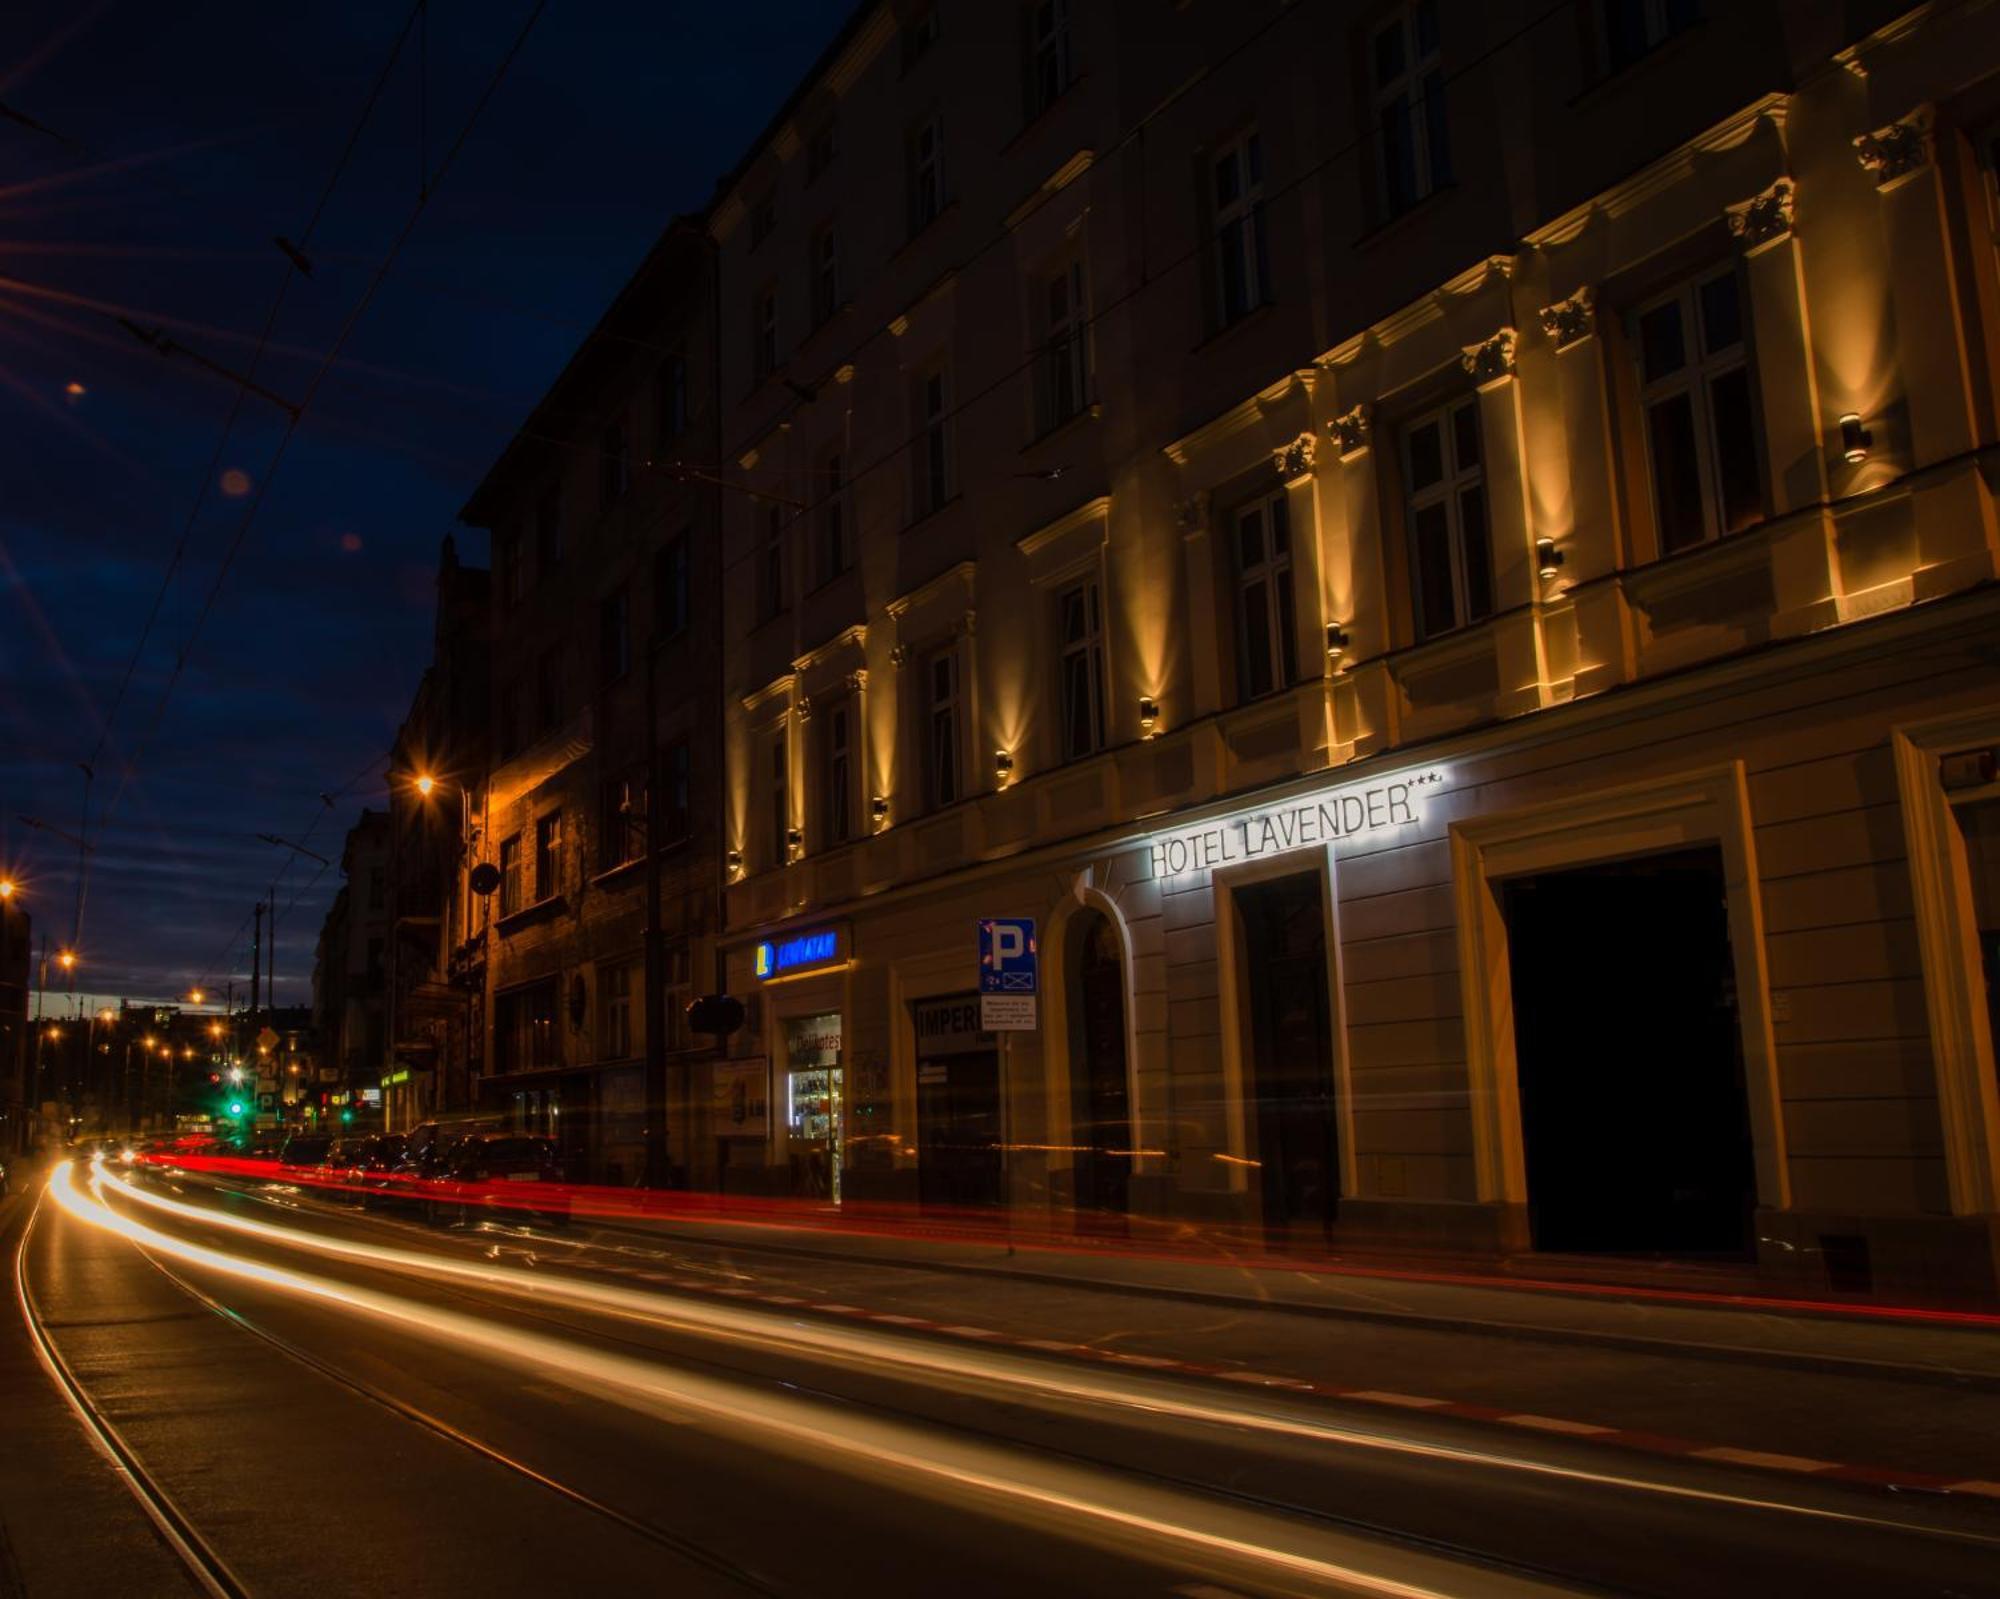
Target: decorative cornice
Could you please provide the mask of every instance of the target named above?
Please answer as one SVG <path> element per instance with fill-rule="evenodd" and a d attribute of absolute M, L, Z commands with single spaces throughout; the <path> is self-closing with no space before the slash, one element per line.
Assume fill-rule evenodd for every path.
<path fill-rule="evenodd" d="M 1586 284 L 1566 298 L 1540 309 L 1539 318 L 1544 332 L 1560 351 L 1591 336 L 1595 333 L 1594 296 L 1592 288 Z"/>
<path fill-rule="evenodd" d="M 1261 422 L 1276 407 L 1304 392 L 1298 373 L 1288 373 L 1284 378 L 1163 447 L 1166 454 L 1176 465 L 1185 466 L 1196 456 Z"/>
<path fill-rule="evenodd" d="M 1101 495 L 1083 503 L 1054 520 L 1022 536 L 1016 543 L 1016 548 L 1024 557 L 1033 558 L 1052 545 L 1093 522 L 1107 522 L 1110 500 L 1109 495 Z"/>
<path fill-rule="evenodd" d="M 1517 343 L 1516 329 L 1503 327 L 1482 342 L 1462 347 L 1461 366 L 1479 387 L 1505 379 L 1514 375 Z"/>
<path fill-rule="evenodd" d="M 821 664 L 845 649 L 865 650 L 867 627 L 865 623 L 856 623 L 796 658 L 792 663 L 795 672 L 804 673 Z"/>
<path fill-rule="evenodd" d="M 1795 184 L 1788 175 L 1777 179 L 1765 190 L 1745 201 L 1727 206 L 1725 210 L 1730 231 L 1736 237 L 1746 254 L 1754 254 L 1789 236 L 1793 225 L 1795 205 Z"/>
<path fill-rule="evenodd" d="M 741 703 L 745 712 L 753 712 L 773 698 L 790 693 L 798 683 L 796 673 L 787 672 L 776 677 L 766 684 L 743 696 Z"/>
<path fill-rule="evenodd" d="M 1858 137 L 1853 142 L 1860 164 L 1874 176 L 1878 189 L 1889 189 L 1899 180 L 1930 165 L 1934 154 L 1933 132 L 1934 118 L 1933 108 L 1927 103 L 1884 127 Z"/>
<path fill-rule="evenodd" d="M 1495 280 L 1510 282 L 1518 264 L 1518 257 L 1506 255 L 1484 256 L 1429 293 L 1347 339 L 1315 359 L 1315 368 L 1326 372 L 1351 363 L 1370 342 L 1387 347 L 1443 317 L 1452 302 L 1461 301 L 1482 291 Z"/>
<path fill-rule="evenodd" d="M 969 559 L 957 563 L 911 591 L 888 601 L 884 608 L 889 615 L 899 621 L 909 612 L 920 607 L 930 600 L 943 594 L 955 583 L 962 584 L 968 597 L 972 594 L 977 563 Z"/>
<path fill-rule="evenodd" d="M 1348 411 L 1334 418 L 1328 425 L 1329 431 L 1335 440 L 1340 458 L 1346 460 L 1356 456 L 1369 449 L 1371 422 L 1368 406 L 1364 403 L 1358 403 Z"/>
<path fill-rule="evenodd" d="M 1313 467 L 1317 449 L 1317 438 L 1313 432 L 1302 432 L 1289 443 L 1273 452 L 1273 461 L 1281 479 L 1288 484 L 1310 474 Z"/>

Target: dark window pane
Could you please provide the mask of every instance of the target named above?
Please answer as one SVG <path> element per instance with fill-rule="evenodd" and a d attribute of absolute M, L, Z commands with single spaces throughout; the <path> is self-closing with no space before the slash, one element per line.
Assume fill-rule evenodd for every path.
<path fill-rule="evenodd" d="M 1381 109 L 1381 135 L 1384 171 L 1384 201 L 1386 209 L 1393 213 L 1406 209 L 1416 197 L 1415 156 L 1412 137 L 1411 108 L 1407 101 L 1399 99 Z"/>
<path fill-rule="evenodd" d="M 1223 321 L 1232 321 L 1246 313 L 1250 307 L 1250 288 L 1245 248 L 1245 220 L 1239 217 L 1226 224 L 1220 234 L 1220 283 Z"/>
<path fill-rule="evenodd" d="M 1648 430 L 1662 553 L 1670 553 L 1700 542 L 1705 536 L 1695 429 L 1691 399 L 1686 395 L 1678 395 L 1649 407 Z"/>
<path fill-rule="evenodd" d="M 1282 495 L 1269 502 L 1269 511 L 1271 526 L 1271 546 L 1274 557 L 1289 552 L 1289 521 L 1288 500 Z"/>
<path fill-rule="evenodd" d="M 1408 450 L 1411 491 L 1420 491 L 1440 481 L 1443 475 L 1443 450 L 1440 426 L 1434 420 L 1412 430 L 1408 437 Z"/>
<path fill-rule="evenodd" d="M 1682 369 L 1687 362 L 1680 304 L 1675 301 L 1657 307 L 1641 316 L 1639 326 L 1642 373 L 1646 381 L 1650 382 Z"/>
<path fill-rule="evenodd" d="M 1373 54 L 1376 88 L 1383 88 L 1403 73 L 1405 65 L 1401 19 L 1377 33 L 1373 43 Z"/>
<path fill-rule="evenodd" d="M 1090 751 L 1092 735 L 1092 696 L 1088 658 L 1084 653 L 1077 653 L 1064 660 L 1064 677 L 1065 756 L 1075 758 Z"/>
<path fill-rule="evenodd" d="M 1442 503 L 1420 509 L 1414 516 L 1412 533 L 1416 567 L 1418 620 L 1422 633 L 1428 637 L 1447 632 L 1458 624 L 1451 572 L 1447 509 Z"/>
<path fill-rule="evenodd" d="M 1261 564 L 1264 558 L 1264 546 L 1261 515 L 1253 510 L 1239 517 L 1238 532 L 1238 558 L 1240 570 L 1248 571 Z"/>
<path fill-rule="evenodd" d="M 1493 609 L 1490 547 L 1485 516 L 1483 487 L 1473 486 L 1462 491 L 1459 495 L 1467 621 L 1476 621 L 1490 615 Z"/>
<path fill-rule="evenodd" d="M 1425 77 L 1423 85 L 1423 99 L 1427 144 L 1428 171 L 1426 177 L 1425 192 L 1429 192 L 1449 182 L 1451 174 L 1444 80 L 1442 74 L 1434 72 Z"/>
<path fill-rule="evenodd" d="M 1242 589 L 1243 657 L 1245 671 L 1244 698 L 1254 698 L 1270 692 L 1273 686 L 1270 628 L 1270 608 L 1266 584 L 1260 580 Z"/>
<path fill-rule="evenodd" d="M 1476 403 L 1465 403 L 1456 408 L 1451 417 L 1453 431 L 1454 471 L 1461 473 L 1477 466 L 1480 460 L 1480 438 Z"/>
<path fill-rule="evenodd" d="M 1277 615 L 1274 621 L 1278 631 L 1278 662 L 1282 683 L 1289 684 L 1297 680 L 1296 636 L 1292 573 L 1288 567 L 1279 572 L 1276 583 Z"/>
<path fill-rule="evenodd" d="M 1416 54 L 1421 59 L 1436 51 L 1438 47 L 1438 31 L 1435 0 L 1420 0 L 1415 12 L 1416 36 Z"/>
<path fill-rule="evenodd" d="M 1214 169 L 1215 185 L 1215 205 L 1219 211 L 1233 204 L 1240 194 L 1238 163 L 1234 152 L 1217 162 Z"/>
<path fill-rule="evenodd" d="M 1701 312 L 1703 347 L 1706 353 L 1712 354 L 1741 345 L 1743 332 L 1737 280 L 1733 274 L 1726 274 L 1702 285 L 1698 292 Z"/>
<path fill-rule="evenodd" d="M 1715 431 L 1718 489 L 1722 500 L 1722 531 L 1734 532 L 1763 518 L 1764 508 L 1756 446 L 1756 430 L 1747 369 L 1739 369 L 1713 381 L 1710 391 Z"/>

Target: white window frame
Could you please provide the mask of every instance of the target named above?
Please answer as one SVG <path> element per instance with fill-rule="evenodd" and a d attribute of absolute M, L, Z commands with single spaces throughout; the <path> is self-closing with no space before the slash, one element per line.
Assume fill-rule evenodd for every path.
<path fill-rule="evenodd" d="M 1442 94 L 1441 49 L 1436 21 L 1436 0 L 1406 0 L 1368 30 L 1367 69 L 1375 120 L 1376 166 L 1383 208 L 1390 215 L 1400 214 L 1429 196 L 1449 177 L 1449 152 L 1433 150 L 1429 110 L 1430 86 L 1435 78 L 1438 94 Z M 1395 195 L 1389 142 L 1381 130 L 1391 114 L 1403 117 L 1410 141 L 1411 193 L 1402 199 Z M 1392 30 L 1400 35 L 1403 70 L 1387 81 L 1377 80 L 1376 42 Z M 1429 51 L 1422 51 L 1418 16 L 1429 9 L 1434 35 Z"/>
<path fill-rule="evenodd" d="M 1484 476 L 1485 445 L 1477 395 L 1459 397 L 1409 419 L 1400 429 L 1401 466 L 1404 485 L 1404 524 L 1410 559 L 1412 616 L 1420 640 L 1442 637 L 1480 623 L 1493 615 L 1492 510 Z M 1453 619 L 1448 627 L 1430 630 L 1423 615 L 1423 576 L 1416 527 L 1418 513 L 1441 503 L 1445 511 L 1453 597 Z M 1468 570 L 1469 558 L 1462 495 L 1474 488 L 1480 492 L 1484 525 L 1480 531 L 1487 568 L 1487 606 L 1479 615 L 1473 615 Z M 1418 432 L 1433 425 L 1439 430 L 1442 470 L 1438 481 L 1421 489 L 1413 487 L 1412 442 Z M 1478 461 L 1469 467 L 1459 462 L 1454 418 L 1469 410 L 1479 437 Z"/>
<path fill-rule="evenodd" d="M 1066 761 L 1084 759 L 1105 749 L 1107 741 L 1105 706 L 1105 660 L 1102 587 L 1094 572 L 1061 585 L 1056 591 L 1056 616 L 1058 659 L 1058 725 L 1062 740 L 1061 756 Z M 1079 744 L 1076 725 L 1072 722 L 1071 671 L 1079 662 L 1089 689 L 1088 725 Z M 1081 602 L 1082 632 L 1072 638 L 1069 627 L 1071 601 Z"/>
<path fill-rule="evenodd" d="M 1667 555 L 1666 528 L 1661 524 L 1658 472 L 1653 450 L 1651 414 L 1656 404 L 1690 395 L 1694 418 L 1699 501 L 1703 517 L 1703 537 L 1688 549 L 1715 542 L 1724 533 L 1719 441 L 1715 429 L 1712 387 L 1718 380 L 1748 369 L 1751 334 L 1748 290 L 1733 262 L 1683 279 L 1671 289 L 1638 305 L 1631 314 L 1629 336 L 1640 393 L 1640 430 L 1643 437 L 1651 507 L 1660 555 Z M 1648 314 L 1672 302 L 1680 305 L 1685 363 L 1678 372 L 1649 381 L 1645 375 L 1641 325 Z M 1700 292 L 1707 284 L 1728 277 L 1736 277 L 1740 336 L 1736 345 L 1715 355 L 1709 355 Z"/>
<path fill-rule="evenodd" d="M 847 572 L 853 564 L 854 553 L 850 512 L 850 492 L 846 474 L 846 454 L 836 447 L 821 457 L 817 514 L 816 565 L 818 583 L 823 586 Z"/>
<path fill-rule="evenodd" d="M 933 651 L 923 657 L 922 713 L 919 731 L 922 742 L 921 762 L 926 810 L 940 810 L 965 797 L 965 702 L 963 661 L 956 643 Z M 938 668 L 945 667 L 947 679 L 943 693 L 939 692 Z"/>
<path fill-rule="evenodd" d="M 1231 325 L 1266 302 L 1266 269 L 1263 215 L 1263 154 L 1259 132 L 1253 128 L 1242 132 L 1219 149 L 1209 163 L 1209 196 L 1213 209 L 1213 239 L 1216 279 L 1216 322 L 1221 328 Z M 1243 305 L 1232 309 L 1227 295 L 1232 261 L 1242 270 L 1245 293 Z M 1219 177 L 1227 169 L 1235 189 L 1229 201 L 1222 201 Z"/>
<path fill-rule="evenodd" d="M 921 446 L 915 457 L 917 479 L 915 521 L 941 510 L 954 496 L 954 467 L 951 430 L 951 388 L 948 368 L 940 364 L 921 373 L 917 380 L 915 397 Z"/>
<path fill-rule="evenodd" d="M 1047 433 L 1088 409 L 1091 404 L 1092 360 L 1087 272 L 1081 254 L 1068 257 L 1040 279 L 1040 313 L 1044 334 L 1039 432 Z M 1058 293 L 1063 303 L 1060 316 L 1055 308 Z"/>
<path fill-rule="evenodd" d="M 1297 679 L 1298 665 L 1296 569 L 1293 559 L 1294 539 L 1287 491 L 1280 489 L 1237 506 L 1230 517 L 1230 554 L 1236 585 L 1234 605 L 1238 639 L 1239 699 L 1245 702 L 1289 689 Z M 1271 657 L 1265 663 L 1271 675 L 1270 687 L 1252 694 L 1249 618 L 1253 602 L 1252 589 L 1260 585 Z M 1243 523 L 1253 518 L 1259 523 L 1262 558 L 1246 567 L 1241 559 Z M 1274 535 L 1281 517 L 1285 535 L 1285 550 L 1278 552 Z"/>
<path fill-rule="evenodd" d="M 536 818 L 534 835 L 535 903 L 541 903 L 556 898 L 561 890 L 564 845 L 563 836 L 563 811 L 559 808 L 547 812 Z"/>
<path fill-rule="evenodd" d="M 498 849 L 498 865 L 501 873 L 500 896 L 500 914 L 503 918 L 514 914 L 527 907 L 522 835 L 517 832 L 501 840 Z"/>
<path fill-rule="evenodd" d="M 1029 69 L 1031 116 L 1038 116 L 1061 98 L 1073 81 L 1068 0 L 1034 0 L 1029 13 L 1030 45 Z"/>
<path fill-rule="evenodd" d="M 757 548 L 756 592 L 759 625 L 785 613 L 788 607 L 786 545 L 788 526 L 787 508 L 779 503 L 764 507 L 764 524 Z"/>

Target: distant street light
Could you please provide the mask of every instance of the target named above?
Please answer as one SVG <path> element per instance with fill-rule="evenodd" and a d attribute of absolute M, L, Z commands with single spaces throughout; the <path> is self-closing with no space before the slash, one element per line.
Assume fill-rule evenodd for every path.
<path fill-rule="evenodd" d="M 17 886 L 14 880 L 10 878 L 0 878 L 0 901 L 11 899 L 16 891 Z"/>
<path fill-rule="evenodd" d="M 201 987 L 197 986 L 190 990 L 189 999 L 192 1004 L 199 1005 L 205 1001 L 205 992 Z"/>
<path fill-rule="evenodd" d="M 77 964 L 78 958 L 75 952 L 66 948 L 60 951 L 57 958 L 59 965 L 66 971 L 73 971 Z"/>
<path fill-rule="evenodd" d="M 415 785 L 420 793 L 427 797 L 431 794 L 436 786 L 436 779 L 428 773 L 417 775 Z"/>

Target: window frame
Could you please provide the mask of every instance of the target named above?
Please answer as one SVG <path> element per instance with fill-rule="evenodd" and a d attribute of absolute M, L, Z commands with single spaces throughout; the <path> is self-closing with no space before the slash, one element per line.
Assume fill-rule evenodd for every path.
<path fill-rule="evenodd" d="M 1050 433 L 1092 408 L 1094 365 L 1087 265 L 1081 250 L 1067 254 L 1039 277 L 1037 313 L 1042 334 L 1037 424 L 1037 435 Z M 1063 307 L 1060 317 L 1055 307 L 1059 288 Z"/>
<path fill-rule="evenodd" d="M 915 501 L 913 521 L 919 521 L 938 512 L 951 502 L 955 491 L 955 452 L 953 448 L 950 370 L 947 364 L 939 361 L 923 369 L 915 380 L 914 403 L 920 447 L 913 455 Z"/>
<path fill-rule="evenodd" d="M 633 661 L 630 585 L 621 581 L 603 595 L 599 609 L 599 661 L 600 687 L 608 687 L 620 681 L 631 672 Z"/>
<path fill-rule="evenodd" d="M 656 550 L 654 561 L 655 636 L 670 638 L 679 636 L 689 626 L 691 609 L 691 531 L 684 528 L 668 536 Z"/>
<path fill-rule="evenodd" d="M 851 487 L 846 475 L 846 452 L 836 445 L 820 456 L 814 542 L 816 587 L 823 587 L 847 573 L 854 565 L 855 553 L 851 514 Z"/>
<path fill-rule="evenodd" d="M 1268 245 L 1264 192 L 1264 162 L 1260 132 L 1254 125 L 1232 136 L 1215 150 L 1206 164 L 1215 296 L 1211 309 L 1217 330 L 1229 328 L 1270 302 Z M 1232 309 L 1230 294 L 1232 259 L 1241 271 L 1244 298 L 1241 305 Z M 1228 166 L 1236 191 L 1224 201 L 1218 177 Z"/>
<path fill-rule="evenodd" d="M 546 580 L 562 564 L 565 543 L 562 510 L 562 489 L 559 483 L 546 489 L 537 501 L 535 516 L 536 579 L 538 583 Z"/>
<path fill-rule="evenodd" d="M 816 331 L 831 320 L 842 307 L 842 276 L 838 225 L 829 219 L 815 229 L 812 238 L 809 268 L 812 290 L 812 325 Z"/>
<path fill-rule="evenodd" d="M 1299 681 L 1297 574 L 1289 492 L 1281 486 L 1240 502 L 1229 513 L 1229 555 L 1233 580 L 1232 613 L 1237 639 L 1238 703 L 1247 704 L 1286 691 Z M 1266 643 L 1262 665 L 1271 681 L 1256 689 L 1251 627 L 1253 604 L 1261 607 Z M 1254 519 L 1258 527 L 1259 559 L 1246 565 L 1243 559 L 1244 523 Z M 1253 602 L 1252 591 L 1262 589 L 1261 599 Z"/>
<path fill-rule="evenodd" d="M 559 897 L 561 892 L 564 841 L 563 810 L 559 806 L 536 817 L 534 838 L 535 904 L 547 903 Z"/>
<path fill-rule="evenodd" d="M 1376 152 L 1375 171 L 1383 216 L 1400 216 L 1451 183 L 1452 175 L 1436 0 L 1405 0 L 1379 15 L 1366 31 L 1366 71 Z M 1399 180 L 1393 165 L 1389 121 L 1392 114 L 1402 117 L 1409 150 L 1409 193 L 1397 194 Z M 1391 30 L 1399 34 L 1401 69 L 1386 82 L 1378 76 L 1378 43 Z M 1428 13 L 1432 37 L 1428 50 L 1423 44 L 1423 19 Z"/>
<path fill-rule="evenodd" d="M 927 811 L 940 811 L 966 797 L 965 750 L 966 701 L 963 662 L 956 642 L 932 650 L 922 657 L 924 691 L 920 704 L 919 730 L 924 803 Z M 949 684 L 945 694 L 938 694 L 938 668 L 948 668 Z"/>
<path fill-rule="evenodd" d="M 629 440 L 624 418 L 617 418 L 606 424 L 600 438 L 600 511 L 607 511 L 623 499 L 630 486 L 630 461 Z"/>
<path fill-rule="evenodd" d="M 757 625 L 761 626 L 784 614 L 788 608 L 788 563 L 786 546 L 789 528 L 789 509 L 779 502 L 764 507 L 764 523 L 756 551 L 755 585 L 757 609 Z"/>
<path fill-rule="evenodd" d="M 821 848 L 837 848 L 854 839 L 855 802 L 855 706 L 852 696 L 843 694 L 824 707 L 815 707 L 814 721 L 819 749 L 818 843 Z"/>
<path fill-rule="evenodd" d="M 752 371 L 754 380 L 761 382 L 774 376 L 779 364 L 779 317 L 777 284 L 769 281 L 760 287 L 753 301 L 752 342 Z"/>
<path fill-rule="evenodd" d="M 634 969 L 639 963 L 629 959 L 601 963 L 598 967 L 599 1033 L 599 1057 L 607 1061 L 624 1061 L 636 1058 L 633 1048 L 641 1033 L 634 1023 L 633 995 L 636 986 L 642 994 L 644 986 L 633 983 Z"/>
<path fill-rule="evenodd" d="M 665 791 L 661 796 L 659 811 L 660 828 L 659 847 L 663 850 L 688 842 L 692 835 L 692 743 L 685 734 L 668 741 L 661 753 L 661 768 Z"/>
<path fill-rule="evenodd" d="M 522 847 L 523 837 L 518 831 L 500 840 L 497 852 L 497 865 L 501 875 L 499 915 L 503 918 L 514 915 L 527 908 L 529 902 L 525 897 L 526 887 Z"/>
<path fill-rule="evenodd" d="M 915 238 L 936 222 L 948 207 L 948 200 L 942 113 L 933 111 L 913 125 L 909 135 L 910 237 Z"/>
<path fill-rule="evenodd" d="M 658 439 L 662 444 L 671 443 L 684 435 L 691 423 L 688 359 L 685 350 L 675 349 L 662 360 L 655 376 Z"/>
<path fill-rule="evenodd" d="M 1075 81 L 1068 0 L 1031 0 L 1026 11 L 1027 45 L 1027 96 L 1029 121 L 1041 116 L 1062 98 Z M 1044 30 L 1044 18 L 1051 24 Z"/>
<path fill-rule="evenodd" d="M 600 874 L 618 869 L 643 859 L 647 845 L 648 811 L 648 776 L 643 763 L 604 780 L 600 792 L 600 821 L 598 867 Z"/>
<path fill-rule="evenodd" d="M 1403 531 L 1407 547 L 1413 629 L 1418 643 L 1446 637 L 1489 620 L 1497 610 L 1493 561 L 1491 504 L 1485 472 L 1486 447 L 1479 395 L 1455 394 L 1403 420 L 1396 430 Z M 1452 599 L 1452 619 L 1447 626 L 1432 629 L 1424 616 L 1424 567 L 1417 527 L 1420 514 L 1435 507 L 1443 507 Z M 1482 526 L 1479 535 L 1484 562 L 1484 607 L 1474 612 L 1475 593 L 1465 525 L 1465 495 L 1478 494 Z M 1420 429 L 1436 427 L 1440 445 L 1440 475 L 1435 482 L 1417 487 L 1412 462 L 1413 441 Z M 1476 461 L 1468 466 L 1461 461 L 1456 419 L 1469 414 L 1476 444 Z"/>
<path fill-rule="evenodd" d="M 1108 747 L 1108 725 L 1106 715 L 1106 658 L 1102 584 L 1094 570 L 1055 587 L 1058 709 L 1057 727 L 1062 741 L 1060 753 L 1064 763 L 1091 758 Z M 1071 663 L 1079 661 L 1086 680 L 1089 708 L 1084 740 L 1080 745 L 1072 718 Z M 1068 606 L 1072 598 L 1080 598 L 1083 630 L 1079 636 L 1071 637 Z"/>

